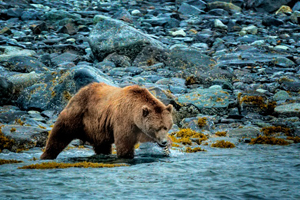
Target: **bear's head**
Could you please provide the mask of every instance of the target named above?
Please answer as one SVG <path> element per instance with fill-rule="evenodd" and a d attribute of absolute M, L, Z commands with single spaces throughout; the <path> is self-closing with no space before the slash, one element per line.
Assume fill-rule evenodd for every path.
<path fill-rule="evenodd" d="M 160 146 L 163 147 L 167 146 L 169 142 L 168 136 L 168 132 L 172 127 L 173 123 L 172 114 L 173 107 L 172 105 L 164 106 L 157 106 L 151 107 L 147 105 L 143 105 L 140 110 L 139 121 L 138 119 L 136 124 L 139 129 L 145 134 L 151 138 Z"/>

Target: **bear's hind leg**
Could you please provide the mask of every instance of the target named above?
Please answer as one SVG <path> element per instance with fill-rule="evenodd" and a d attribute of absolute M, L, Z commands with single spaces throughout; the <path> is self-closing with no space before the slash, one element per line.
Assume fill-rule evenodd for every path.
<path fill-rule="evenodd" d="M 45 151 L 41 156 L 40 158 L 43 159 L 55 159 L 58 155 L 74 138 L 70 137 L 70 135 L 68 135 L 68 131 L 63 129 L 58 123 L 57 125 L 55 125 L 50 134 L 46 144 Z"/>

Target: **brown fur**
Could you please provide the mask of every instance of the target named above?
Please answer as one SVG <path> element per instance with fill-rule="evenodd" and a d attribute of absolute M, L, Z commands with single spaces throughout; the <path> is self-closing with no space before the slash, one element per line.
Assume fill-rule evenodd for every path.
<path fill-rule="evenodd" d="M 164 146 L 168 140 L 167 133 L 171 128 L 173 123 L 172 118 L 172 105 L 166 106 L 156 98 L 146 89 L 135 86 L 130 86 L 123 88 L 118 88 L 102 83 L 92 83 L 80 89 L 76 95 L 71 99 L 66 107 L 60 114 L 56 122 L 48 139 L 45 152 L 42 154 L 41 159 L 55 159 L 60 152 L 74 139 L 79 139 L 87 141 L 93 145 L 96 154 L 111 154 L 111 143 L 115 143 L 118 157 L 123 157 L 130 158 L 134 157 L 134 145 L 138 142 L 145 142 L 152 141 Z"/>

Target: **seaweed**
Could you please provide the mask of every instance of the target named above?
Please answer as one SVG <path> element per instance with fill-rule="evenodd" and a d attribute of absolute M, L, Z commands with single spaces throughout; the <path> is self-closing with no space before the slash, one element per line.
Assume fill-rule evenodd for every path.
<path fill-rule="evenodd" d="M 80 168 L 108 168 L 126 166 L 130 166 L 126 164 L 113 164 L 95 163 L 89 162 L 83 161 L 85 162 L 71 163 L 63 163 L 51 162 L 47 162 L 35 164 L 28 165 L 17 168 L 20 169 L 50 169 L 67 168 L 75 167 Z"/>
<path fill-rule="evenodd" d="M 6 164 L 19 163 L 23 162 L 24 161 L 14 160 L 15 159 L 8 160 L 4 159 L 0 159 L 0 165 Z"/>
<path fill-rule="evenodd" d="M 15 142 L 13 139 L 8 138 L 2 133 L 1 128 L 5 125 L 1 125 L 0 128 L 0 153 L 1 153 L 3 149 L 11 149 Z"/>
<path fill-rule="evenodd" d="M 188 129 L 179 129 L 181 130 L 176 133 L 174 133 L 169 137 L 171 138 L 173 142 L 181 143 L 185 145 L 187 144 L 190 145 L 192 144 L 191 138 L 194 138 L 199 140 L 195 140 L 197 144 L 201 144 L 203 140 L 204 141 L 208 139 L 206 135 L 202 133 L 197 132 L 191 129 L 187 128 Z M 175 134 L 176 136 L 176 137 L 173 135 Z M 176 138 L 177 137 L 179 137 L 179 139 Z"/>
<path fill-rule="evenodd" d="M 226 137 L 227 133 L 226 131 L 219 131 L 214 134 L 220 137 Z"/>
<path fill-rule="evenodd" d="M 300 137 L 298 136 L 293 137 L 289 136 L 288 138 L 287 136 L 287 140 L 291 140 L 295 143 L 300 143 Z"/>
<path fill-rule="evenodd" d="M 198 126 L 201 128 L 205 126 L 206 124 L 207 126 L 207 118 L 205 117 L 201 117 L 203 118 L 198 118 L 198 122 L 197 120 L 198 124 Z"/>
<path fill-rule="evenodd" d="M 263 136 L 261 135 L 255 138 L 252 138 L 249 144 L 262 144 L 279 145 L 286 145 L 290 144 L 285 140 L 280 138 L 277 138 L 269 136 Z"/>
<path fill-rule="evenodd" d="M 211 145 L 211 147 L 224 148 L 234 148 L 235 146 L 234 144 L 228 141 L 222 140 L 218 141 L 217 141 Z"/>
<path fill-rule="evenodd" d="M 273 134 L 277 133 L 281 133 L 280 132 L 285 134 L 287 136 L 291 136 L 292 131 L 291 130 L 290 128 L 286 128 L 281 126 L 270 126 L 268 127 L 263 127 L 261 130 L 265 136 L 275 135 Z"/>
<path fill-rule="evenodd" d="M 187 147 L 185 150 L 186 153 L 193 153 L 201 151 L 206 151 L 206 150 L 199 147 L 191 148 L 192 147 Z"/>

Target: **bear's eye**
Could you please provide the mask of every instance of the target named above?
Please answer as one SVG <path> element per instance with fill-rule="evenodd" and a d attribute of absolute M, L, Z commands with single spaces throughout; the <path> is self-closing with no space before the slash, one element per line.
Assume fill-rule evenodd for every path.
<path fill-rule="evenodd" d="M 163 127 L 164 130 L 167 130 L 167 127 Z"/>

